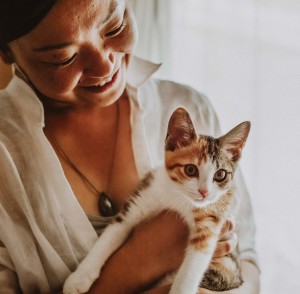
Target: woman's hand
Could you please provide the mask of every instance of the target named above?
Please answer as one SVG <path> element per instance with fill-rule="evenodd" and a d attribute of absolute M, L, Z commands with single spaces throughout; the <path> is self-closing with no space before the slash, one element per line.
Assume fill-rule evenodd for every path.
<path fill-rule="evenodd" d="M 233 232 L 234 228 L 234 220 L 232 216 L 228 217 L 223 226 L 219 237 L 218 243 L 217 243 L 213 258 L 219 258 L 224 256 L 230 253 L 236 248 L 237 244 L 237 237 L 236 233 Z"/>

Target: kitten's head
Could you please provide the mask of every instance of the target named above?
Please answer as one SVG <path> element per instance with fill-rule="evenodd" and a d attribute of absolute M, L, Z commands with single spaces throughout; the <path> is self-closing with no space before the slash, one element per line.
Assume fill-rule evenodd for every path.
<path fill-rule="evenodd" d="M 203 207 L 218 200 L 221 196 L 226 194 L 231 184 L 236 167 L 250 130 L 250 122 L 243 122 L 224 135 L 218 138 L 202 135 L 197 135 L 190 117 L 186 110 L 182 108 L 178 108 L 172 115 L 169 122 L 165 148 L 165 162 L 166 168 L 171 179 L 180 184 L 179 187 L 184 193 L 193 203 L 197 207 Z"/>

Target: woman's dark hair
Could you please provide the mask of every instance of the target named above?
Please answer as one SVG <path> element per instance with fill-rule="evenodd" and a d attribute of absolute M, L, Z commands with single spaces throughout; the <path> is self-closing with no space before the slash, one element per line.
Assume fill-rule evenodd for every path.
<path fill-rule="evenodd" d="M 0 48 L 1 50 L 5 49 L 6 44 L 30 32 L 43 18 L 49 11 L 57 0 L 1 0 L 0 5 Z"/>

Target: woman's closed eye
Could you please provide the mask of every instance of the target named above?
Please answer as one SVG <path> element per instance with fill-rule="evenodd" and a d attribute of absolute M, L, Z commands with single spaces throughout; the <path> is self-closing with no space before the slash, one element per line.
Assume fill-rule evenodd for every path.
<path fill-rule="evenodd" d="M 76 53 L 72 55 L 73 56 L 62 61 L 56 62 L 45 62 L 50 64 L 52 65 L 59 66 L 63 66 L 70 65 L 75 59 L 77 55 L 77 53 Z"/>
<path fill-rule="evenodd" d="M 127 25 L 126 23 L 125 16 L 126 12 L 125 12 L 123 17 L 122 20 L 121 24 L 104 35 L 106 37 L 112 37 L 116 36 L 121 33 L 126 26 Z"/>

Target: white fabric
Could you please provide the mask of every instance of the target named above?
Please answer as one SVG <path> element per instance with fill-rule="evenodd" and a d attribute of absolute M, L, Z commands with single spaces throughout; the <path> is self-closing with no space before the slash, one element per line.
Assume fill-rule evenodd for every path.
<path fill-rule="evenodd" d="M 0 93 L 0 277 L 1 293 L 18 293 L 20 287 L 23 293 L 52 293 L 60 290 L 65 279 L 87 253 L 97 238 L 95 231 L 77 201 L 65 177 L 58 158 L 43 132 L 44 121 L 42 105 L 30 87 L 23 81 L 15 76 L 7 88 Z M 190 88 L 167 81 L 149 79 L 158 66 L 139 59 L 132 59 L 127 88 L 130 97 L 132 136 L 135 161 L 140 178 L 150 169 L 163 159 L 163 145 L 169 116 L 176 107 L 183 106 L 190 112 L 199 132 L 213 135 L 219 132 L 218 121 L 210 104 L 206 98 Z M 243 206 L 236 207 L 242 257 L 255 263 L 256 259 L 254 248 L 254 224 L 248 193 L 242 180 L 238 174 L 237 197 Z"/>

